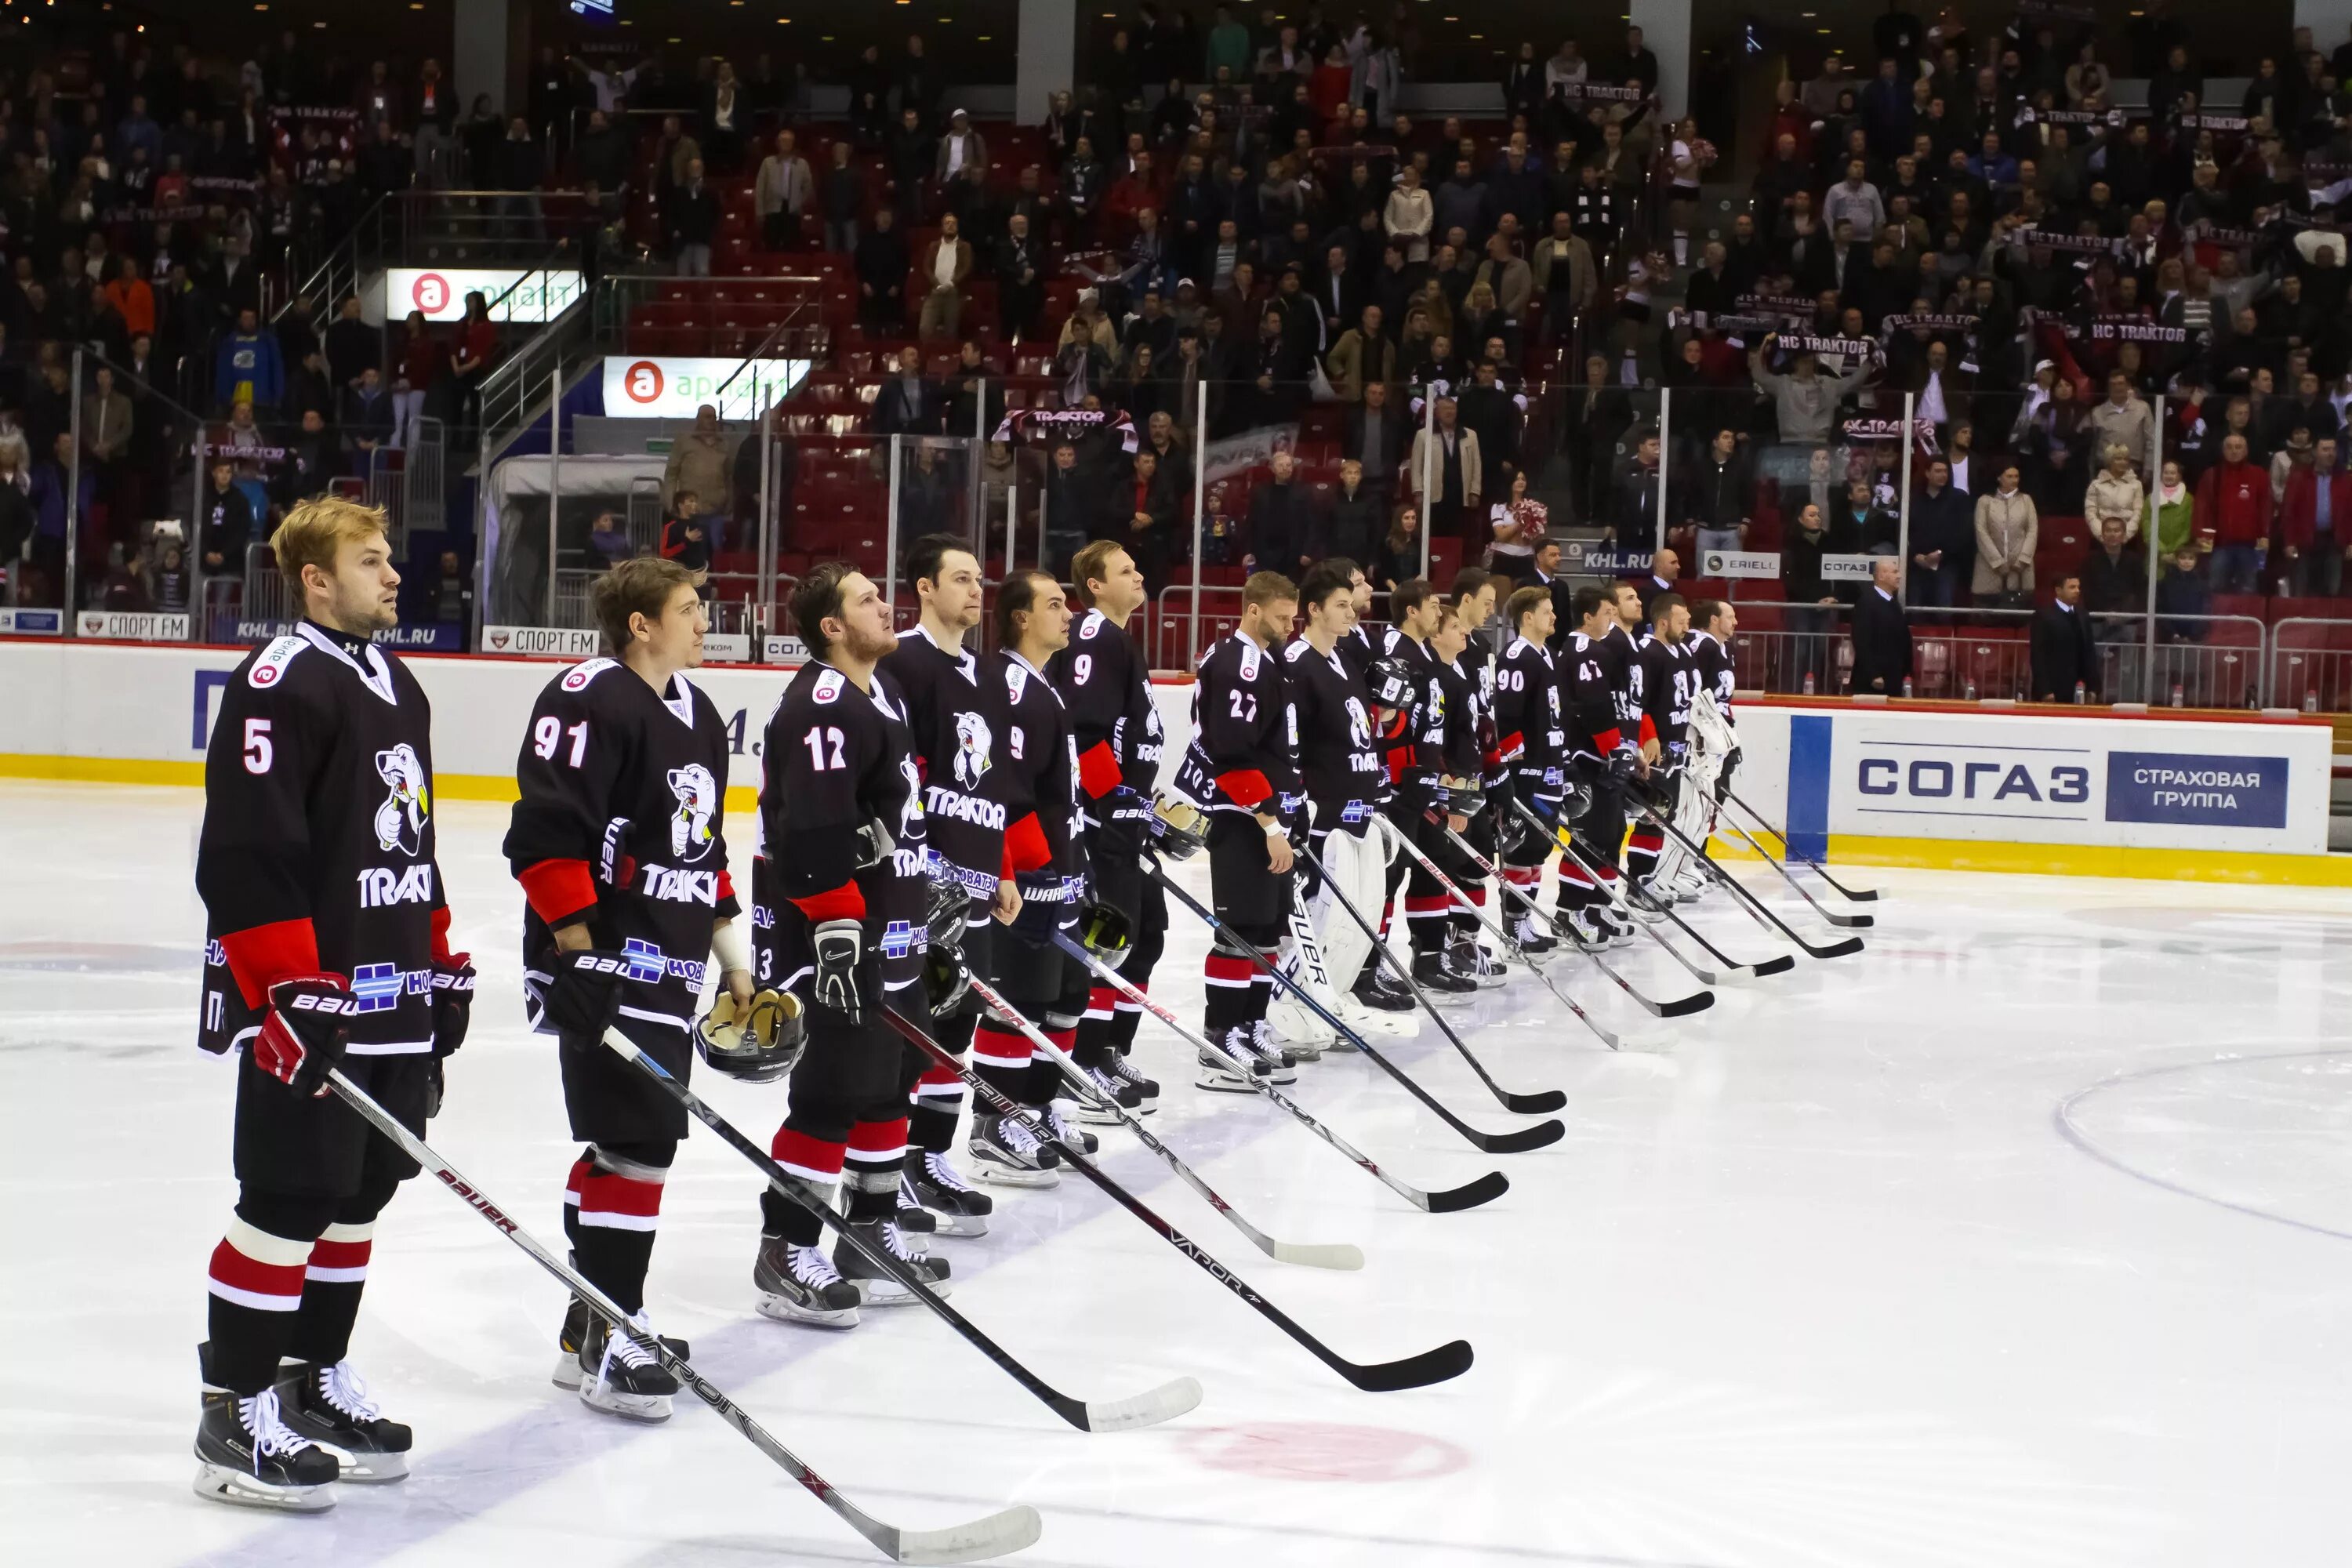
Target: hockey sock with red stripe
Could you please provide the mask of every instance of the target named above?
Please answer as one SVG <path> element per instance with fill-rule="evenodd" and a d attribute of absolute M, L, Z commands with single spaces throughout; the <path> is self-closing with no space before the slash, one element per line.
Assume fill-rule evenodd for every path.
<path fill-rule="evenodd" d="M 952 1151 L 969 1089 L 961 1079 L 953 1072 L 926 1058 L 910 1096 L 908 1142 L 922 1152 L 945 1154 Z M 960 1060 L 968 1060 L 976 1016 L 965 1011 L 953 1016 L 934 1020 L 934 1037 L 944 1049 Z"/>
<path fill-rule="evenodd" d="M 674 1146 L 634 1145 L 626 1154 L 600 1147 L 592 1148 L 573 1166 L 565 1190 L 575 1259 L 580 1272 L 628 1312 L 642 1310 L 644 1284 L 658 1224 L 661 1198 Z"/>
<path fill-rule="evenodd" d="M 807 1186 L 814 1202 L 830 1204 L 833 1188 L 841 1182 L 846 1152 L 846 1136 L 826 1137 L 827 1129 L 813 1129 L 789 1117 L 772 1142 L 771 1155 L 785 1173 Z M 771 1185 L 761 1191 L 762 1233 L 803 1247 L 814 1246 L 822 1237 L 822 1223 L 814 1213 L 786 1199 Z"/>
<path fill-rule="evenodd" d="M 1229 1028 L 1248 1024 L 1254 1016 L 1252 1000 L 1255 987 L 1255 967 L 1247 957 L 1215 945 L 1203 959 L 1203 1032 L 1215 1041 Z"/>
<path fill-rule="evenodd" d="M 382 1204 L 371 1202 L 346 1207 L 313 1245 L 306 1268 L 303 1293 L 289 1345 L 289 1353 L 299 1360 L 327 1366 L 344 1360 L 360 1306 L 371 1255 L 374 1215 Z"/>
<path fill-rule="evenodd" d="M 207 1372 L 213 1384 L 247 1398 L 260 1394 L 274 1383 L 281 1359 L 290 1345 L 306 1288 L 308 1268 L 317 1236 L 331 1224 L 332 1200 L 244 1194 L 223 1237 L 214 1249 L 207 1271 L 209 1344 Z"/>
<path fill-rule="evenodd" d="M 1027 1038 L 1010 1024 L 991 1015 L 982 1018 L 976 1028 L 973 1042 L 973 1067 L 978 1077 L 992 1088 L 1018 1102 L 1026 1103 L 1032 1047 Z"/>
<path fill-rule="evenodd" d="M 847 1194 L 847 1215 L 854 1220 L 884 1219 L 894 1215 L 908 1143 L 908 1121 L 903 1119 L 887 1122 L 861 1122 L 852 1127 L 845 1154 L 843 1180 Z"/>

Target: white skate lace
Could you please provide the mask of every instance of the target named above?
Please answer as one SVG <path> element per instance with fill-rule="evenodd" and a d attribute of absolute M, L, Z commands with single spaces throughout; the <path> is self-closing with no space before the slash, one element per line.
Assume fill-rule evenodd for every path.
<path fill-rule="evenodd" d="M 256 1395 L 239 1399 L 237 1406 L 239 1421 L 252 1439 L 254 1471 L 257 1476 L 264 1458 L 291 1457 L 315 1446 L 283 1423 L 279 1398 L 273 1388 Z"/>
<path fill-rule="evenodd" d="M 607 1382 L 610 1369 L 616 1361 L 625 1368 L 631 1369 L 656 1364 L 656 1358 L 628 1335 L 615 1329 L 607 1332 L 604 1356 L 599 1365 L 598 1382 L 601 1387 Z M 649 1321 L 646 1314 L 641 1312 L 630 1319 L 631 1326 L 650 1336 Z"/>
<path fill-rule="evenodd" d="M 1075 1125 L 1066 1117 L 1058 1103 L 1048 1108 L 1045 1113 L 1048 1131 L 1055 1140 L 1082 1150 L 1084 1146 L 1080 1140 L 1081 1136 Z"/>
<path fill-rule="evenodd" d="M 816 1291 L 841 1281 L 842 1277 L 821 1247 L 793 1245 L 789 1247 L 788 1266 L 792 1278 Z"/>
<path fill-rule="evenodd" d="M 380 1408 L 368 1394 L 365 1385 L 346 1360 L 320 1369 L 320 1393 L 327 1403 L 356 1422 L 373 1421 L 380 1417 Z"/>
<path fill-rule="evenodd" d="M 1041 1142 L 1024 1121 L 1005 1117 L 998 1121 L 996 1131 L 998 1141 L 1008 1152 L 1020 1159 L 1034 1163 L 1042 1151 Z"/>
<path fill-rule="evenodd" d="M 1119 1081 L 1112 1072 L 1103 1068 L 1087 1068 L 1087 1074 L 1098 1098 L 1110 1104 L 1118 1105 L 1119 1097 Z"/>
<path fill-rule="evenodd" d="M 907 1247 L 902 1234 L 895 1223 L 885 1221 L 877 1227 L 884 1248 L 893 1257 L 910 1265 L 916 1261 L 916 1255 Z"/>
<path fill-rule="evenodd" d="M 1116 1080 L 1140 1088 L 1149 1081 L 1146 1076 L 1134 1067 L 1129 1059 L 1122 1056 L 1115 1059 L 1109 1071 Z"/>
<path fill-rule="evenodd" d="M 925 1152 L 924 1166 L 927 1176 L 931 1183 L 944 1190 L 960 1193 L 973 1193 L 978 1190 L 967 1184 L 944 1155 L 934 1152 Z"/>

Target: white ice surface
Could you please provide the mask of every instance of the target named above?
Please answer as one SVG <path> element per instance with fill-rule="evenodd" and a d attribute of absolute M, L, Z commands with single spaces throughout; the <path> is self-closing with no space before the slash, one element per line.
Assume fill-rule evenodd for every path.
<path fill-rule="evenodd" d="M 1477 1003 L 1469 1037 L 1507 1086 L 1566 1090 L 1568 1138 L 1538 1154 L 1481 1157 L 1355 1057 L 1303 1068 L 1298 1098 L 1409 1182 L 1448 1186 L 1500 1165 L 1514 1188 L 1484 1211 L 1417 1213 L 1264 1104 L 1195 1091 L 1181 1050 L 1147 1023 L 1143 1059 L 1169 1088 L 1154 1126 L 1255 1223 L 1286 1239 L 1360 1243 L 1361 1274 L 1325 1274 L 1267 1261 L 1121 1132 L 1107 1132 L 1107 1167 L 1344 1355 L 1383 1360 L 1466 1335 L 1479 1359 L 1462 1380 L 1412 1394 L 1357 1394 L 1088 1185 L 1004 1194 L 990 1238 L 938 1244 L 956 1269 L 956 1303 L 1066 1392 L 1108 1399 L 1190 1373 L 1208 1390 L 1199 1411 L 1159 1430 L 1099 1437 L 1071 1431 L 919 1309 L 874 1315 L 854 1334 L 821 1336 L 756 1318 L 749 1296 L 757 1178 L 712 1136 L 692 1137 L 670 1184 L 648 1299 L 712 1379 L 870 1510 L 931 1527 L 1026 1500 L 1045 1513 L 1045 1540 L 1016 1561 L 1054 1564 L 1592 1564 L 1698 1568 L 2343 1563 L 2351 1555 L 2352 1046 L 2340 1023 L 2352 973 L 2352 897 L 2273 889 L 1857 871 L 1888 891 L 1866 953 L 1720 995 L 1663 1057 L 1610 1056 L 1525 978 Z M 655 1430 L 600 1419 L 546 1381 L 562 1292 L 459 1202 L 413 1184 L 384 1215 L 354 1356 L 390 1411 L 419 1432 L 412 1480 L 344 1493 L 331 1515 L 287 1521 L 208 1505 L 189 1493 L 205 1262 L 227 1215 L 229 1070 L 193 1047 L 201 912 L 191 886 L 195 792 L 0 784 L 0 1559 L 15 1564 L 724 1564 L 868 1562 L 865 1546 L 689 1398 Z M 497 854 L 504 807 L 442 805 L 444 871 L 482 995 L 432 1140 L 500 1205 L 557 1243 L 568 1142 L 550 1049 L 520 1030 L 517 892 Z M 1460 1115 L 1488 1130 L 1517 1126 L 1431 1030 L 1397 1057 Z M 762 1141 L 781 1114 L 782 1090 L 706 1081 L 709 1097 Z M 1201 933 L 1181 911 L 1157 992 L 1196 1007 Z M 1700 923 L 1742 956 L 1770 951 L 1756 927 L 1711 901 Z M 1612 1024 L 1647 1022 L 1572 963 L 1560 972 Z M 1660 993 L 1679 976 L 1653 952 L 1624 967 Z"/>

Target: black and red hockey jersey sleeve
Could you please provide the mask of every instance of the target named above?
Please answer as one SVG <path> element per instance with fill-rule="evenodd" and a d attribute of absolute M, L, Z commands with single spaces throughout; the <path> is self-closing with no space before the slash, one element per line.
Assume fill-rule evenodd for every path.
<path fill-rule="evenodd" d="M 813 680 L 796 680 L 771 720 L 764 740 L 764 769 L 761 805 L 763 845 L 778 889 L 811 923 L 866 917 L 866 899 L 856 877 L 864 828 L 874 817 L 861 802 L 862 782 L 875 767 L 897 768 L 897 759 L 883 756 L 886 736 L 882 721 L 868 700 L 835 670 L 822 668 Z"/>
<path fill-rule="evenodd" d="M 1215 795 L 1249 812 L 1273 814 L 1281 810 L 1281 797 L 1297 794 L 1297 770 L 1288 748 L 1287 693 L 1275 657 L 1253 648 L 1244 649 L 1236 639 L 1224 644 L 1202 667 L 1198 697 L 1198 742 L 1207 760 Z"/>
<path fill-rule="evenodd" d="M 196 861 L 196 885 L 214 932 L 247 1007 L 261 1008 L 271 985 L 287 977 L 317 973 L 321 966 L 308 879 L 313 842 L 307 802 L 309 781 L 332 743 L 336 717 L 286 679 L 281 665 L 275 683 L 257 685 L 243 672 L 225 685 L 205 761 L 205 808 Z"/>
<path fill-rule="evenodd" d="M 1640 704 L 1639 738 L 1643 743 L 1660 739 L 1674 727 L 1670 716 L 1675 695 L 1675 672 L 1677 661 L 1672 647 L 1655 637 L 1641 647 L 1635 660 L 1642 676 L 1635 695 Z"/>
<path fill-rule="evenodd" d="M 1493 700 L 1496 743 L 1492 766 L 1516 766 L 1528 755 L 1531 731 L 1540 757 L 1543 731 L 1549 720 L 1545 689 L 1550 672 L 1524 643 L 1516 645 L 1496 668 Z"/>
<path fill-rule="evenodd" d="M 1624 733 L 1623 692 L 1621 684 L 1612 679 L 1600 645 L 1578 637 L 1568 645 L 1561 678 L 1566 711 L 1571 733 L 1590 738 L 1592 754 L 1604 759 L 1630 740 Z"/>
<path fill-rule="evenodd" d="M 614 794 L 634 750 L 633 724 L 616 710 L 614 683 L 636 678 L 613 660 L 596 660 L 576 667 L 543 688 L 522 739 L 515 769 L 519 793 L 503 847 L 530 910 L 551 930 L 592 916 L 598 901 L 598 884 L 627 886 L 635 879 L 626 845 L 631 824 L 614 809 Z"/>
<path fill-rule="evenodd" d="M 1136 784 L 1136 754 L 1149 721 L 1149 694 L 1142 683 L 1133 647 L 1125 631 L 1093 611 L 1080 621 L 1068 646 L 1055 655 L 1047 671 L 1067 710 L 1076 752 L 1078 786 L 1086 800 L 1098 801 L 1124 784 L 1148 793 L 1150 780 Z"/>

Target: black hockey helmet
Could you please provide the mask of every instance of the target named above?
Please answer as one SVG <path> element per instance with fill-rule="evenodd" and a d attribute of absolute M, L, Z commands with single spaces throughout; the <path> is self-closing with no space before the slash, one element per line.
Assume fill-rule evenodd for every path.
<path fill-rule="evenodd" d="M 926 949 L 923 973 L 926 997 L 934 1019 L 954 1016 L 968 1001 L 971 977 L 959 946 L 934 940 Z"/>
<path fill-rule="evenodd" d="M 769 1083 L 788 1074 L 801 1056 L 805 1041 L 806 1026 L 801 1001 L 792 994 L 762 989 L 747 1006 L 740 1009 L 731 994 L 721 989 L 709 1013 L 698 1021 L 695 1033 L 698 1050 L 711 1069 L 749 1083 Z"/>
<path fill-rule="evenodd" d="M 1187 799 L 1162 794 L 1155 796 L 1150 827 L 1157 848 L 1169 859 L 1181 861 L 1192 858 L 1206 845 L 1208 824 L 1206 815 Z"/>
<path fill-rule="evenodd" d="M 1075 930 L 1076 938 L 1089 953 L 1106 966 L 1115 970 L 1124 963 L 1130 950 L 1131 934 L 1129 919 L 1114 905 L 1090 900 L 1080 904 Z"/>
<path fill-rule="evenodd" d="M 1397 712 L 1412 712 L 1420 707 L 1423 694 L 1421 683 L 1413 672 L 1402 660 L 1393 658 L 1381 658 L 1373 661 L 1366 672 L 1365 682 L 1375 705 Z"/>

